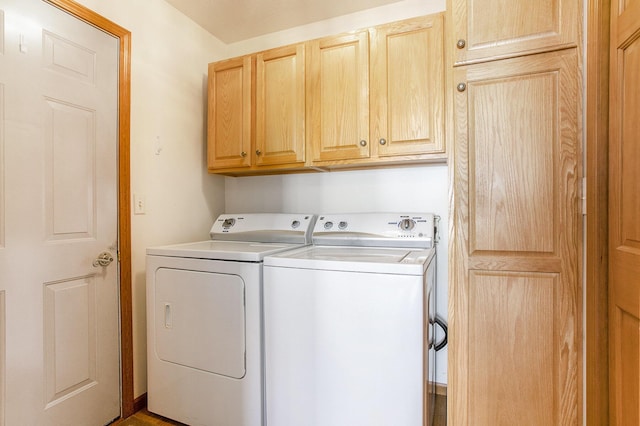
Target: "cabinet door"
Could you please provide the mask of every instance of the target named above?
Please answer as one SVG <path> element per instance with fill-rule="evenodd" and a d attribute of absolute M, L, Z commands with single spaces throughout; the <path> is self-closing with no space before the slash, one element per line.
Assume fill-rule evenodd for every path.
<path fill-rule="evenodd" d="M 247 56 L 209 64 L 208 73 L 208 169 L 250 167 L 250 161 L 252 113 L 252 58 Z"/>
<path fill-rule="evenodd" d="M 304 161 L 305 147 L 304 127 L 305 123 L 305 84 L 304 43 L 271 50 L 257 54 L 256 63 L 257 76 L 256 81 L 256 131 L 255 164 L 259 166 L 295 163 Z"/>
<path fill-rule="evenodd" d="M 455 84 L 465 83 L 456 90 L 454 174 L 455 240 L 452 255 L 454 275 L 450 286 L 449 411 L 451 425 L 577 425 L 581 423 L 581 314 L 582 298 L 580 273 L 581 219 L 579 208 L 581 100 L 576 48 L 561 51 L 461 67 L 454 70 Z"/>
<path fill-rule="evenodd" d="M 580 22 L 580 1 L 574 0 L 448 0 L 453 22 L 453 43 L 456 43 L 455 54 L 455 64 L 471 63 L 485 60 L 516 56 L 523 54 L 543 51 L 552 48 L 570 47 L 578 45 L 578 34 Z"/>
<path fill-rule="evenodd" d="M 307 114 L 308 120 L 307 137 L 312 149 L 314 162 L 367 158 L 370 154 L 370 146 L 368 138 L 369 120 L 368 31 L 360 31 L 353 34 L 331 37 L 308 42 L 308 55 Z"/>
<path fill-rule="evenodd" d="M 444 152 L 444 94 L 443 15 L 439 14 L 378 27 L 371 30 L 371 124 L 370 135 L 380 157 Z"/>

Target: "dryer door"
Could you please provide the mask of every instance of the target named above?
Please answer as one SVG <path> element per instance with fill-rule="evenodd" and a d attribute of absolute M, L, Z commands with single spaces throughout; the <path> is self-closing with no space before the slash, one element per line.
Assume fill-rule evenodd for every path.
<path fill-rule="evenodd" d="M 167 268 L 156 269 L 155 319 L 155 350 L 159 358 L 165 361 L 217 374 L 239 379 L 245 375 L 245 285 L 241 277 L 234 275 Z"/>

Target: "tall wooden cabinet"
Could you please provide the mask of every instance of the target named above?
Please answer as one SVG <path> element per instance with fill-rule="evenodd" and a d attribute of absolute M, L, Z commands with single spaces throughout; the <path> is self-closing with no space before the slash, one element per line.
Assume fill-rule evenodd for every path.
<path fill-rule="evenodd" d="M 450 425 L 577 425 L 582 423 L 582 371 L 581 210 L 581 79 L 579 51 L 575 48 L 578 44 L 579 5 L 576 0 L 553 2 L 449 0 L 454 23 L 452 44 L 470 35 L 454 29 L 473 28 L 471 40 L 455 50 L 453 62 L 473 64 L 453 67 L 454 127 L 453 177 L 454 181 L 453 240 L 450 259 L 449 318 L 448 413 Z M 550 22 L 564 37 L 551 36 Z M 547 6 L 549 15 L 537 15 Z M 535 49 L 541 53 L 523 55 Z"/>
<path fill-rule="evenodd" d="M 574 0 L 541 0 L 537 1 L 517 0 L 449 0 L 447 9 L 451 11 L 455 49 L 455 64 L 461 64 L 485 61 L 490 58 L 496 59 L 576 46 L 581 20 L 581 2 Z"/>

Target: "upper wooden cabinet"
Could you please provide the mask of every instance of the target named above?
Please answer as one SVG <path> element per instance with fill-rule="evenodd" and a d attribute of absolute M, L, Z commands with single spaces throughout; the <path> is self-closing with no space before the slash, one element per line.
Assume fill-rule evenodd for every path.
<path fill-rule="evenodd" d="M 371 83 L 370 87 L 371 105 L 371 119 L 370 136 L 379 157 L 444 153 L 445 148 L 444 115 L 444 91 L 443 16 L 439 14 L 400 22 L 382 26 L 371 29 Z"/>
<path fill-rule="evenodd" d="M 256 166 L 262 166 L 304 163 L 305 159 L 305 95 L 304 46 L 299 44 L 271 50 L 256 54 L 256 61 L 257 76 L 256 81 L 256 117 L 255 162 Z"/>
<path fill-rule="evenodd" d="M 382 164 L 392 162 L 444 158 L 444 92 L 443 15 L 439 14 L 384 25 L 351 34 L 312 41 L 308 45 L 308 62 L 309 76 L 307 89 L 308 119 L 307 143 L 312 147 L 314 165 L 331 167 L 355 164 Z"/>
<path fill-rule="evenodd" d="M 208 71 L 208 165 L 209 169 L 234 168 L 246 168 L 251 166 L 251 157 L 250 153 L 252 148 L 251 136 L 252 132 L 252 95 L 254 60 L 249 55 L 216 63 L 209 64 Z"/>
<path fill-rule="evenodd" d="M 486 60 L 503 58 L 567 47 L 572 47 L 578 45 L 580 22 L 580 6 L 577 0 L 514 1 L 509 0 L 448 0 L 448 6 L 453 20 L 452 47 L 455 51 L 455 61 L 456 65 Z"/>
<path fill-rule="evenodd" d="M 445 114 L 443 17 L 440 13 L 274 49 L 209 65 L 208 166 L 209 172 L 235 175 L 324 168 L 373 166 L 411 162 L 445 161 Z"/>
<path fill-rule="evenodd" d="M 308 42 L 308 59 L 307 108 L 308 122 L 307 139 L 313 153 L 312 162 L 361 159 L 370 157 L 369 130 L 369 54 L 368 32 L 364 30 L 351 34 L 325 38 Z"/>
<path fill-rule="evenodd" d="M 305 142 L 304 138 L 305 106 L 304 45 L 292 45 L 209 65 L 208 88 L 208 167 L 210 171 L 234 174 L 249 173 L 267 169 L 280 168 L 289 169 L 303 167 L 305 159 Z"/>

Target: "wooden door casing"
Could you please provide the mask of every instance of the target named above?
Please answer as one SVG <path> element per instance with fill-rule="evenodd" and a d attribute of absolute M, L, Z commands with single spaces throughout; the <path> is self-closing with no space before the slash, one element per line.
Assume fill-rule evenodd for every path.
<path fill-rule="evenodd" d="M 609 293 L 610 425 L 636 425 L 640 423 L 640 233 L 640 221 L 637 216 L 640 209 L 640 147 L 638 140 L 640 129 L 640 22 L 640 0 L 611 2 L 610 95 L 609 215 Z"/>
<path fill-rule="evenodd" d="M 580 143 L 580 83 L 575 49 L 560 51 L 454 68 L 454 82 L 467 85 L 455 94 L 454 210 L 455 230 L 453 281 L 450 286 L 449 421 L 452 425 L 488 425 L 537 424 L 578 425 L 581 420 L 581 292 L 580 277 L 581 217 L 579 209 Z"/>

